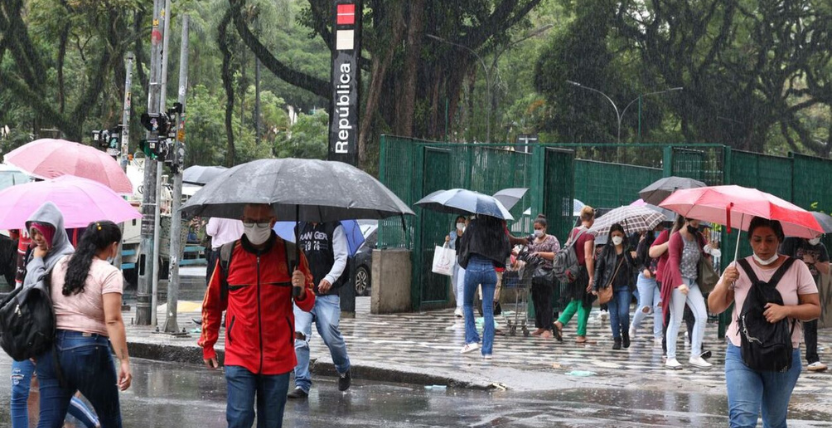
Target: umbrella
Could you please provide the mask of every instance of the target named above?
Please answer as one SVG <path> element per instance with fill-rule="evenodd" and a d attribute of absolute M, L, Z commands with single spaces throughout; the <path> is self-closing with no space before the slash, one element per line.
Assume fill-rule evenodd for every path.
<path fill-rule="evenodd" d="M 445 213 L 460 214 L 473 214 L 484 215 L 506 220 L 514 220 L 512 216 L 499 200 L 491 196 L 468 190 L 462 189 L 452 189 L 434 192 L 423 198 L 415 204 L 421 207 L 434 211 Z"/>
<path fill-rule="evenodd" d="M 0 164 L 0 190 L 19 184 L 27 183 L 31 180 L 29 176 L 15 167 Z"/>
<path fill-rule="evenodd" d="M 706 183 L 688 178 L 671 176 L 658 180 L 640 191 L 639 195 L 646 203 L 658 205 L 675 191 L 681 189 L 686 189 L 706 187 Z"/>
<path fill-rule="evenodd" d="M 666 209 L 650 204 L 646 203 L 643 199 L 639 199 L 630 204 L 630 206 L 639 207 L 644 207 L 655 211 L 661 213 L 665 216 L 665 221 L 671 222 L 675 220 L 677 214 L 670 210 Z"/>
<path fill-rule="evenodd" d="M 832 216 L 825 213 L 813 211 L 811 213 L 815 218 L 825 233 L 832 233 Z"/>
<path fill-rule="evenodd" d="M 62 212 L 66 229 L 85 227 L 92 221 L 108 220 L 118 223 L 142 217 L 138 210 L 108 187 L 94 181 L 70 176 L 64 176 L 53 180 L 29 183 L 11 187 L 0 192 L 0 229 L 21 229 L 28 218 L 45 202 L 53 202 Z"/>
<path fill-rule="evenodd" d="M 785 235 L 794 237 L 813 238 L 823 231 L 814 216 L 807 211 L 791 203 L 770 194 L 751 188 L 746 188 L 733 185 L 678 190 L 659 205 L 674 211 L 686 217 L 724 225 L 728 228 L 729 234 L 732 227 L 742 230 L 747 230 L 753 217 L 760 217 L 781 222 Z M 738 254 L 740 232 L 735 254 L 735 261 Z"/>
<path fill-rule="evenodd" d="M 128 195 L 133 193 L 133 186 L 119 164 L 110 156 L 105 153 L 90 146 L 63 140 L 51 139 L 39 139 L 21 146 L 5 155 L 5 163 L 12 165 L 37 178 L 44 179 L 50 179 L 65 175 L 70 175 L 84 178 L 101 183 L 118 193 Z"/>
<path fill-rule="evenodd" d="M 403 215 L 414 215 L 408 206 L 375 178 L 353 166 L 340 162 L 287 158 L 283 159 L 263 159 L 236 166 L 224 172 L 193 195 L 181 208 L 184 213 L 191 216 L 218 217 L 238 219 L 242 217 L 244 207 L 248 204 L 270 204 L 279 220 L 292 221 L 326 222 L 360 218 L 377 219 Z"/>
<path fill-rule="evenodd" d="M 360 226 L 356 220 L 344 220 L 340 222 L 342 226 L 347 239 L 349 256 L 353 256 L 365 241 L 364 235 L 361 230 Z M 282 239 L 291 242 L 296 242 L 296 233 L 295 228 L 299 225 L 295 222 L 288 222 L 285 221 L 276 223 L 273 229 Z"/>
<path fill-rule="evenodd" d="M 511 210 L 527 192 L 529 188 L 508 188 L 499 191 L 492 196 L 499 201 L 507 210 Z"/>
<path fill-rule="evenodd" d="M 573 199 L 573 216 L 576 217 L 581 215 L 581 212 L 585 205 L 584 203 L 579 200 L 575 199 Z"/>
<path fill-rule="evenodd" d="M 202 166 L 196 165 L 185 169 L 183 173 L 183 183 L 199 185 L 205 185 L 228 169 L 221 166 Z"/>
<path fill-rule="evenodd" d="M 612 225 L 619 222 L 624 229 L 625 235 L 652 230 L 663 221 L 665 221 L 665 215 L 645 207 L 623 206 L 612 210 L 597 219 L 589 230 L 597 236 L 607 235 Z"/>

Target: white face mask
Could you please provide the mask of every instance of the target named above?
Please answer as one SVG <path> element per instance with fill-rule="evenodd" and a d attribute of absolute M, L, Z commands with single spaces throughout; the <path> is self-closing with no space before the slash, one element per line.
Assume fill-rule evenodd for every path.
<path fill-rule="evenodd" d="M 271 229 L 269 221 L 264 223 L 244 223 L 244 231 L 245 235 L 251 244 L 256 245 L 260 245 L 266 242 L 271 235 Z"/>
<path fill-rule="evenodd" d="M 821 239 L 819 238 L 821 237 L 817 237 L 809 240 L 808 241 L 809 244 L 814 246 L 819 244 Z"/>
<path fill-rule="evenodd" d="M 770 259 L 764 260 L 759 257 L 755 254 L 753 254 L 753 258 L 756 262 L 760 264 L 760 265 L 767 266 L 775 262 L 779 259 L 779 255 L 777 254 L 773 255 Z"/>
<path fill-rule="evenodd" d="M 623 240 L 623 237 L 617 236 L 612 237 L 612 239 L 613 245 L 618 245 L 622 244 Z"/>
<path fill-rule="evenodd" d="M 544 236 L 545 234 L 543 230 L 534 230 L 534 235 L 536 238 L 540 238 Z"/>
<path fill-rule="evenodd" d="M 459 231 L 463 231 L 465 228 L 465 223 L 459 222 L 461 223 L 456 223 L 456 229 Z"/>

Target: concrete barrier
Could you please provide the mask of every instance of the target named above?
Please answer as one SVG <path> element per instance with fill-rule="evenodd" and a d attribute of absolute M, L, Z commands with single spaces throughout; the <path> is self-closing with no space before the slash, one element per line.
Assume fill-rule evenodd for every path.
<path fill-rule="evenodd" d="M 411 251 L 403 249 L 379 250 L 375 249 L 372 254 L 371 295 L 371 313 L 376 314 L 411 312 Z"/>

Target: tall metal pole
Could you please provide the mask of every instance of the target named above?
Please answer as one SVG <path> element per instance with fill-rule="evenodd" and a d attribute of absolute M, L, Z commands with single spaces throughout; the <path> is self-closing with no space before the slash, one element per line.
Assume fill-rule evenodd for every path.
<path fill-rule="evenodd" d="M 164 35 L 161 70 L 161 83 L 159 103 L 159 112 L 165 112 L 166 106 L 167 74 L 167 69 L 169 54 L 170 16 L 169 12 L 171 0 L 165 0 L 165 7 L 161 14 L 164 21 Z M 164 168 L 164 164 L 160 161 L 156 173 L 156 186 L 157 202 L 154 212 L 154 247 L 153 255 L 159 259 L 160 249 L 161 214 L 160 209 L 163 198 L 162 187 L 162 175 Z M 153 272 L 151 308 L 151 325 L 158 325 L 157 321 L 158 290 L 159 274 L 160 267 L 157 259 L 157 263 L 154 263 Z"/>
<path fill-rule="evenodd" d="M 154 239 L 154 211 L 157 203 L 155 181 L 158 167 L 156 162 L 146 156 L 144 164 L 144 176 L 142 190 L 142 219 L 141 236 L 137 298 L 137 310 L 136 325 L 150 325 L 151 318 L 150 291 L 155 264 Z M 149 114 L 159 113 L 159 106 L 161 65 L 162 43 L 163 36 L 158 23 L 161 19 L 163 0 L 154 0 L 154 11 L 151 35 L 150 84 L 147 109 Z M 149 130 L 146 135 L 149 140 L 152 134 Z"/>
<path fill-rule="evenodd" d="M 131 100 L 132 76 L 134 57 L 133 52 L 128 52 L 126 55 L 126 74 L 124 98 L 123 108 L 121 141 L 122 145 L 121 150 L 121 164 L 122 168 L 126 173 L 127 169 L 129 150 L 129 125 L 131 109 Z"/>
<path fill-rule="evenodd" d="M 184 155 L 185 146 L 184 142 L 185 134 L 185 110 L 188 75 L 189 20 L 186 13 L 182 18 L 182 32 L 180 52 L 180 64 L 178 94 L 178 101 L 181 110 L 178 115 L 177 126 L 177 136 L 174 144 L 173 177 L 173 196 L 171 214 L 171 228 L 169 281 L 167 297 L 167 315 L 164 332 L 177 333 L 179 329 L 177 321 L 178 296 L 180 283 L 179 270 L 179 261 L 181 257 L 181 239 L 182 217 L 179 211 L 182 198 Z"/>
<path fill-rule="evenodd" d="M 256 144 L 259 145 L 261 140 L 260 102 L 260 63 L 259 59 L 255 57 L 255 117 L 256 139 Z"/>

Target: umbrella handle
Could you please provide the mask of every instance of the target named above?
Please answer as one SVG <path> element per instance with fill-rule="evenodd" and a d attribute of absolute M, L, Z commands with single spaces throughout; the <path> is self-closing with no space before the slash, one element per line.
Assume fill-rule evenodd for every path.
<path fill-rule="evenodd" d="M 299 268 L 300 262 L 300 248 L 299 233 L 300 235 L 299 226 L 299 205 L 296 205 L 296 215 L 295 240 L 296 244 L 295 246 L 296 254 L 295 261 L 296 266 L 289 266 L 290 271 L 290 275 L 294 275 L 294 271 Z M 294 298 L 300 297 L 301 291 L 301 287 L 293 287 L 293 291 L 292 293 Z"/>

